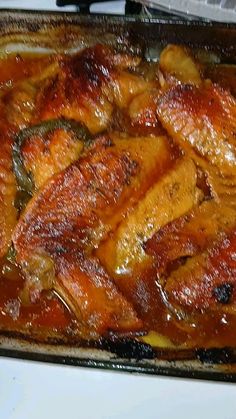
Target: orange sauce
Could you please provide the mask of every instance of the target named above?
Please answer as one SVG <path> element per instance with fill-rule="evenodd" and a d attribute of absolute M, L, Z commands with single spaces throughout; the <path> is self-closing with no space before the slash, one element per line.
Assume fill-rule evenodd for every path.
<path fill-rule="evenodd" d="M 70 325 L 72 320 L 70 314 L 61 301 L 52 293 L 44 294 L 38 303 L 23 305 L 20 297 L 24 284 L 24 279 L 19 267 L 3 258 L 0 263 L 0 329 L 5 331 L 30 332 L 31 336 L 33 335 L 41 337 L 65 334 L 67 329 Z"/>
<path fill-rule="evenodd" d="M 21 53 L 19 54 L 10 54 L 4 59 L 0 59 L 0 91 L 4 89 L 11 88 L 17 82 L 26 78 L 32 77 L 39 73 L 48 65 L 52 62 L 53 56 L 27 53 Z"/>
<path fill-rule="evenodd" d="M 120 276 L 119 280 L 120 288 L 132 303 L 143 320 L 145 331 L 153 330 L 168 337 L 174 344 L 198 347 L 225 346 L 236 346 L 236 316 L 221 313 L 200 314 L 188 319 L 179 319 L 166 305 L 154 278 L 155 273 L 150 266 L 145 272 L 136 273 L 131 277 Z M 38 303 L 26 305 L 22 304 L 20 296 L 24 285 L 24 279 L 19 267 L 3 258 L 0 262 L 0 330 L 14 332 L 20 332 L 45 338 L 52 336 L 68 336 L 68 331 L 73 322 L 73 318 L 70 313 L 60 300 L 52 293 L 43 295 Z M 0 90 L 9 89 L 17 82 L 25 78 L 34 76 L 53 60 L 53 57 L 27 54 L 13 54 L 0 61 Z M 148 128 L 136 127 L 132 126 L 128 128 L 134 135 L 163 134 L 162 127 Z"/>

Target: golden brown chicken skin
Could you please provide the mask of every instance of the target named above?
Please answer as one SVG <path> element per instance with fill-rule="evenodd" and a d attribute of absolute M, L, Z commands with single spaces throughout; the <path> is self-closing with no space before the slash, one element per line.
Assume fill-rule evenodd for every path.
<path fill-rule="evenodd" d="M 184 265 L 172 272 L 166 283 L 165 290 L 169 302 L 184 308 L 191 311 L 219 310 L 235 312 L 235 306 L 236 266 L 235 256 L 236 246 L 236 233 L 234 228 L 229 234 L 223 233 L 207 248 L 205 252 L 190 259 Z"/>
<path fill-rule="evenodd" d="M 206 82 L 199 87 L 186 84 L 179 84 L 169 89 L 162 94 L 157 102 L 157 113 L 161 122 L 171 136 L 190 154 L 194 153 L 207 170 L 216 169 L 221 177 L 227 177 L 231 178 L 236 176 L 236 142 L 235 138 L 236 126 L 236 102 L 234 98 L 228 91 L 224 90 L 218 86 Z"/>
<path fill-rule="evenodd" d="M 91 148 L 87 155 L 71 166 L 54 177 L 31 201 L 22 215 L 13 236 L 14 244 L 17 254 L 17 259 L 25 271 L 29 282 L 26 286 L 31 300 L 39 298 L 41 290 L 46 287 L 40 278 L 45 276 L 45 269 L 49 279 L 50 287 L 54 288 L 74 311 L 75 315 L 87 325 L 87 334 L 91 328 L 91 333 L 100 333 L 105 330 L 112 329 L 128 330 L 139 329 L 141 324 L 131 306 L 118 291 L 115 285 L 95 259 L 85 254 L 91 244 L 93 231 L 102 225 L 117 206 L 132 177 L 138 170 L 137 163 L 131 159 L 127 153 L 115 151 L 109 137 L 101 137 Z M 45 258 L 49 260 L 47 269 L 44 262 Z M 37 271 L 37 280 L 34 279 Z M 97 270 L 96 275 L 92 274 Z"/>
<path fill-rule="evenodd" d="M 3 257 L 0 262 L 0 323 L 4 315 L 23 325 L 32 325 L 31 318 L 44 307 L 62 319 L 61 327 L 65 336 L 73 335 L 87 340 L 116 335 L 137 338 L 149 332 L 168 336 L 170 345 L 193 339 L 194 345 L 204 341 L 197 337 L 197 325 L 202 334 L 208 334 L 209 324 L 219 326 L 221 317 L 227 315 L 235 326 L 236 237 L 235 233 L 236 207 L 236 104 L 234 96 L 225 88 L 203 78 L 208 72 L 189 49 L 180 46 L 170 45 L 162 51 L 159 63 L 149 63 L 143 58 L 120 52 L 112 46 L 97 44 L 72 55 L 56 55 L 44 60 L 40 71 L 28 72 L 25 81 L 21 73 L 9 89 L 6 85 L 0 96 L 2 153 L 0 157 L 0 253 Z M 15 287 L 7 285 L 7 279 L 14 277 L 13 268 L 18 276 Z M 28 199 L 18 206 L 16 197 L 25 193 Z M 54 324 L 49 314 L 47 325 Z M 64 328 L 70 318 L 69 329 Z"/>
<path fill-rule="evenodd" d="M 116 54 L 111 48 L 99 44 L 94 47 L 85 49 L 80 53 L 61 61 L 59 74 L 50 80 L 47 85 L 43 88 L 38 96 L 38 113 L 35 120 L 49 119 L 61 116 L 83 122 L 87 126 L 91 133 L 95 134 L 107 128 L 111 118 L 114 107 L 122 108 L 126 107 L 134 96 L 145 91 L 152 84 L 143 78 L 128 71 L 129 67 L 134 67 L 139 63 L 139 59 L 130 57 L 125 55 Z"/>

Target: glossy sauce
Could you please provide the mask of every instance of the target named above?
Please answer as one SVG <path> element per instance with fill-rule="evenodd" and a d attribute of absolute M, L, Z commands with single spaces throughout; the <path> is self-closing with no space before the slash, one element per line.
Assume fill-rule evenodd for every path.
<path fill-rule="evenodd" d="M 61 301 L 52 293 L 42 295 L 40 302 L 33 304 L 22 304 L 21 295 L 24 284 L 24 280 L 19 267 L 3 258 L 0 264 L 0 328 L 5 331 L 22 332 L 38 338 L 53 337 L 60 336 L 61 334 L 65 335 L 68 328 L 72 320 L 70 314 Z"/>
<path fill-rule="evenodd" d="M 26 53 L 20 54 L 11 54 L 0 60 L 0 92 L 6 89 L 14 87 L 15 83 L 26 78 L 32 77 L 39 73 L 48 65 L 53 61 L 53 56 L 45 55 L 39 55 L 38 53 L 36 57 L 34 54 Z"/>
<path fill-rule="evenodd" d="M 144 321 L 144 329 L 146 334 L 150 329 L 168 337 L 173 344 L 187 347 L 236 346 L 236 316 L 221 313 L 199 314 L 187 319 L 179 319 L 166 305 L 161 292 L 155 280 L 155 271 L 151 265 L 141 272 L 134 272 L 132 277 L 123 276 L 119 278 L 121 289 L 133 304 Z M 24 305 L 21 300 L 21 294 L 24 284 L 24 278 L 18 266 L 4 258 L 0 261 L 0 329 L 4 331 L 26 333 L 41 339 L 45 339 L 49 337 L 64 337 L 69 338 L 74 321 L 73 317 L 68 310 L 54 293 L 43 293 L 39 303 Z M 27 54 L 21 55 L 17 54 L 0 61 L 0 92 L 11 88 L 20 80 L 37 74 L 54 59 L 48 56 L 36 57 Z M 125 126 L 129 134 L 138 136 L 151 134 L 160 135 L 164 132 L 163 128 L 159 125 L 152 126 L 130 125 L 130 121 L 120 113 L 113 117 L 112 128 L 118 129 Z M 212 68 L 208 73 L 212 75 Z"/>

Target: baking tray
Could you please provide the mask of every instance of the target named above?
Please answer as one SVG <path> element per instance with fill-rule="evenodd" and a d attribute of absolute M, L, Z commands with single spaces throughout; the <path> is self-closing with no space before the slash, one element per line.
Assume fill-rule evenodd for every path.
<path fill-rule="evenodd" d="M 0 51 L 33 51 L 37 52 L 50 51 L 70 53 L 94 44 L 99 41 L 110 44 L 117 43 L 124 49 L 138 51 L 151 60 L 156 60 L 162 47 L 169 42 L 183 44 L 196 48 L 202 48 L 215 54 L 225 63 L 236 64 L 236 25 L 192 21 L 129 17 L 125 17 L 106 15 L 84 15 L 60 13 L 2 10 L 0 14 Z M 113 341 L 103 341 L 91 347 L 85 342 L 66 344 L 58 340 L 52 340 L 45 343 L 37 342 L 29 336 L 24 336 L 18 333 L 3 331 L 0 334 L 0 356 L 4 356 L 31 360 L 132 372 L 225 381 L 236 382 L 236 350 L 232 348 L 224 348 L 176 350 L 159 349 L 154 352 L 151 347 L 125 340 Z"/>

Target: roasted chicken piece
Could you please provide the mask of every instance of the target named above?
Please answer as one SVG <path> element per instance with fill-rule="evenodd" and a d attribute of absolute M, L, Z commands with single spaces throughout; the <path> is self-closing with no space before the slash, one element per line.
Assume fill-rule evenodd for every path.
<path fill-rule="evenodd" d="M 140 328 L 140 323 L 131 307 L 121 296 L 103 268 L 99 266 L 97 260 L 90 256 L 91 251 L 107 233 L 112 228 L 121 220 L 128 208 L 128 203 L 132 195 L 134 202 L 140 197 L 140 186 L 145 190 L 152 180 L 153 175 L 157 177 L 169 161 L 168 144 L 167 139 L 134 139 L 129 141 L 115 137 L 113 142 L 109 136 L 98 138 L 80 160 L 51 179 L 32 199 L 21 217 L 13 236 L 14 244 L 17 254 L 17 260 L 21 265 L 26 275 L 26 287 L 30 294 L 30 299 L 35 301 L 43 288 L 54 288 L 63 298 L 82 322 L 86 324 L 91 333 L 99 333 L 110 328 L 124 330 L 124 326 L 129 330 Z M 49 268 L 49 284 L 44 285 L 42 275 L 45 279 L 45 264 L 43 260 L 50 257 L 54 264 L 46 264 Z M 97 276 L 92 275 L 89 266 L 97 266 Z M 86 289 L 88 304 L 88 311 L 84 307 L 84 293 Z M 162 154 L 163 160 L 160 168 L 156 167 Z M 35 257 L 39 262 L 35 265 Z M 113 325 L 116 318 L 116 327 Z M 150 156 L 148 160 L 148 149 Z M 94 320 L 92 324 L 91 315 Z"/>
<path fill-rule="evenodd" d="M 0 127 L 1 131 L 0 138 L 1 145 L 0 168 L 0 256 L 3 256 L 7 251 L 11 242 L 11 234 L 17 222 L 17 212 L 14 204 L 16 199 L 17 187 L 14 175 L 12 171 L 12 147 L 18 131 L 30 122 L 35 106 L 35 101 L 37 90 L 40 84 L 53 72 L 55 73 L 55 64 L 50 63 L 50 58 L 40 59 L 42 60 L 32 59 L 28 64 L 27 68 L 24 62 L 24 58 L 19 57 L 10 59 L 8 71 L 5 75 L 1 72 L 1 88 L 0 106 L 1 116 Z M 26 75 L 31 76 L 26 81 L 22 80 Z M 9 87 L 9 82 L 11 85 L 11 90 Z M 20 69 L 19 73 L 16 69 Z"/>
<path fill-rule="evenodd" d="M 236 99 L 227 91 L 203 77 L 207 74 L 204 65 L 198 64 L 193 54 L 185 47 L 171 45 L 163 50 L 159 63 L 153 65 L 127 54 L 121 54 L 111 47 L 99 44 L 72 55 L 51 57 L 42 71 L 25 80 L 14 81 L 13 88 L 4 87 L 1 94 L 3 156 L 0 160 L 0 204 L 3 213 L 0 219 L 0 255 L 6 254 L 12 237 L 17 267 L 24 277 L 24 288 L 18 291 L 18 301 L 26 308 L 36 306 L 41 298 L 50 298 L 52 290 L 73 314 L 81 338 L 97 339 L 112 332 L 135 336 L 151 330 L 165 334 L 177 342 L 182 342 L 189 327 L 190 319 L 218 312 L 235 314 L 236 192 Z M 16 190 L 28 198 L 18 206 L 15 199 Z M 17 216 L 13 201 L 17 205 L 19 218 L 16 228 Z"/>
<path fill-rule="evenodd" d="M 32 122 L 36 123 L 36 129 L 27 137 L 25 142 L 22 146 L 22 157 L 26 170 L 32 174 L 36 188 L 40 187 L 54 174 L 63 169 L 78 158 L 83 148 L 83 134 L 81 139 L 75 132 L 65 132 L 62 121 L 68 125 L 68 121 L 77 121 L 79 130 L 79 123 L 87 125 L 91 132 L 96 132 L 105 128 L 110 121 L 114 106 L 125 107 L 133 97 L 143 91 L 150 84 L 141 77 L 123 70 L 128 67 L 133 68 L 140 62 L 139 58 L 113 52 L 110 48 L 98 45 L 96 47 L 87 49 L 72 57 L 62 58 L 56 61 L 53 68 L 44 71 L 47 75 L 47 80 L 41 86 L 36 98 L 37 110 Z M 50 125 L 54 124 L 58 125 L 47 134 L 42 135 L 41 132 L 46 124 L 42 119 L 50 120 Z M 75 141 L 75 135 L 70 134 L 76 134 L 77 141 Z M 61 121 L 59 125 L 56 121 Z"/>
<path fill-rule="evenodd" d="M 78 249 L 86 247 L 86 238 L 89 245 L 88 235 L 92 235 L 95 227 L 99 226 L 101 222 L 114 212 L 113 206 L 121 205 L 121 198 L 125 195 L 132 178 L 138 171 L 138 163 L 129 157 L 128 153 L 116 150 L 108 136 L 97 138 L 95 143 L 83 157 L 63 171 L 53 177 L 31 200 L 21 217 L 14 235 L 15 243 L 19 260 L 27 258 L 33 249 L 44 247 L 50 253 L 59 252 L 56 237 L 61 241 L 61 246 Z M 33 231 L 38 231 L 36 236 Z"/>
<path fill-rule="evenodd" d="M 234 261 L 236 202 L 236 101 L 230 93 L 217 85 L 213 85 L 210 81 L 204 81 L 198 86 L 190 84 L 180 84 L 164 89 L 157 102 L 157 113 L 160 120 L 167 131 L 187 154 L 192 156 L 195 162 L 205 171 L 214 201 L 205 204 L 195 211 L 193 219 L 188 222 L 183 219 L 178 221 L 159 232 L 155 238 L 147 244 L 147 252 L 155 257 L 163 275 L 162 282 L 168 301 L 175 307 L 192 312 L 217 309 L 223 311 L 234 310 L 234 298 L 233 294 L 235 273 Z M 187 261 L 171 266 L 171 262 L 187 257 Z M 170 237 L 174 241 L 172 247 L 168 244 Z M 229 301 L 233 304 L 226 307 L 222 304 Z M 205 213 L 206 219 L 201 219 L 200 212 Z M 173 271 L 169 274 L 167 269 L 168 263 Z M 228 297 L 225 295 L 228 289 Z"/>
<path fill-rule="evenodd" d="M 114 284 L 105 271 L 91 254 L 94 248 L 111 233 L 130 210 L 130 206 L 136 204 L 145 193 L 155 179 L 160 178 L 166 168 L 173 164 L 179 152 L 165 137 L 130 138 L 113 133 L 109 136 L 99 137 L 76 163 L 52 178 L 33 198 L 29 203 L 21 217 L 14 234 L 14 244 L 17 254 L 17 261 L 21 264 L 26 276 L 26 289 L 32 302 L 37 300 L 43 289 L 53 288 L 58 292 L 78 318 L 90 328 L 92 333 L 103 333 L 105 329 L 123 330 L 127 322 L 127 329 L 131 330 L 140 328 L 140 323 L 125 300 L 116 304 L 116 298 L 121 298 Z M 101 273 L 99 277 L 92 275 L 89 266 L 94 267 Z M 89 310 L 84 309 L 84 297 L 86 291 Z M 90 320 L 90 315 L 95 317 L 93 326 Z M 125 310 L 129 308 L 126 322 L 125 321 Z M 115 328 L 113 319 L 119 319 Z M 113 301 L 109 295 L 114 295 Z M 118 310 L 122 310 L 122 317 Z M 107 312 L 112 312 L 111 317 Z M 188 168 L 192 168 L 191 162 Z"/>
<path fill-rule="evenodd" d="M 110 211 L 108 207 L 104 212 L 106 219 L 105 224 L 100 222 L 96 229 L 91 231 L 90 238 L 90 246 L 91 248 L 102 239 L 107 232 L 114 229 L 126 212 L 130 212 L 130 205 L 134 205 L 145 193 L 152 183 L 154 179 L 158 179 L 166 169 L 172 162 L 178 152 L 168 141 L 166 137 L 135 137 L 121 136 L 117 133 L 112 132 L 111 135 L 95 141 L 95 145 L 100 141 L 106 141 L 107 154 L 112 153 L 120 153 L 130 157 L 136 166 L 136 176 L 129 180 L 128 187 L 124 189 L 123 197 L 119 202 L 119 206 L 116 212 Z M 97 145 L 94 149 L 99 151 Z"/>
<path fill-rule="evenodd" d="M 54 288 L 60 296 L 80 321 L 80 332 L 83 338 L 96 338 L 107 335 L 108 331 L 117 332 L 125 332 L 131 334 L 143 329 L 143 322 L 138 317 L 130 302 L 122 295 L 115 285 L 114 282 L 101 265 L 97 259 L 92 257 L 84 259 L 75 254 L 71 254 L 57 259 L 56 268 L 57 277 Z"/>
<path fill-rule="evenodd" d="M 117 329 L 123 330 L 125 324 L 128 330 L 140 328 L 140 323 L 131 307 L 119 293 L 115 286 L 102 268 L 98 266 L 97 261 L 85 256 L 86 248 L 90 244 L 90 237 L 95 229 L 109 214 L 113 213 L 133 176 L 137 173 L 138 167 L 137 162 L 133 161 L 127 153 L 114 150 L 111 141 L 108 137 L 101 137 L 92 147 L 88 153 L 76 163 L 52 178 L 29 203 L 16 228 L 13 238 L 18 260 L 25 271 L 27 279 L 26 286 L 30 292 L 30 300 L 36 300 L 43 286 L 43 277 L 45 277 L 45 264 L 39 262 L 38 267 L 42 266 L 44 270 L 37 269 L 37 281 L 35 277 L 35 255 L 41 260 L 50 257 L 54 267 L 50 267 L 52 287 L 64 298 L 78 319 L 87 324 L 87 333 L 95 334 L 113 327 L 115 321 Z M 97 270 L 96 275 L 92 274 L 93 270 Z"/>
<path fill-rule="evenodd" d="M 135 67 L 140 61 L 140 59 L 130 57 L 113 52 L 111 48 L 99 44 L 94 47 L 85 49 L 80 53 L 64 60 L 61 63 L 60 71 L 58 76 L 47 84 L 38 97 L 38 113 L 35 120 L 49 119 L 63 117 L 76 120 L 84 123 L 93 135 L 100 132 L 108 126 L 115 105 L 121 108 L 126 107 L 134 96 L 143 92 L 150 86 L 151 82 L 146 81 L 143 77 L 131 73 L 124 68 Z"/>
<path fill-rule="evenodd" d="M 74 133 L 65 130 L 61 128 L 62 129 L 56 129 L 48 135 L 44 137 L 38 134 L 30 137 L 26 142 L 22 148 L 22 155 L 26 171 L 31 174 L 34 180 L 34 184 L 37 189 L 39 188 L 55 174 L 63 170 L 70 165 L 70 164 L 78 159 L 84 146 L 83 142 L 79 138 L 75 139 Z"/>
<path fill-rule="evenodd" d="M 129 275 L 135 272 L 134 270 L 135 266 L 141 269 L 147 258 L 143 248 L 143 243 L 164 225 L 183 214 L 189 211 L 201 198 L 201 194 L 196 186 L 197 178 L 196 168 L 193 162 L 189 159 L 182 158 L 178 161 L 162 178 L 149 189 L 144 197 L 130 212 L 128 216 L 119 226 L 115 233 L 104 245 L 100 246 L 98 254 L 103 263 L 112 275 Z M 187 177 L 188 182 L 184 182 Z"/>
<path fill-rule="evenodd" d="M 12 149 L 12 156 L 13 168 L 18 186 L 17 197 L 15 204 L 19 211 L 23 209 L 36 190 L 40 187 L 51 177 L 68 166 L 78 157 L 83 149 L 91 141 L 91 136 L 88 130 L 80 123 L 73 121 L 61 119 L 48 120 L 36 125 L 21 130 L 15 137 Z"/>
<path fill-rule="evenodd" d="M 229 232 L 235 224 L 235 211 L 228 207 L 222 203 L 218 204 L 213 200 L 207 200 L 194 208 L 189 212 L 181 217 L 175 219 L 171 222 L 167 224 L 153 235 L 145 244 L 144 249 L 146 253 L 154 258 L 156 269 L 156 274 L 161 279 L 161 274 L 167 275 L 168 270 L 176 268 L 179 264 L 183 264 L 186 258 L 197 255 L 207 248 L 212 242 L 216 240 L 218 236 L 224 232 Z"/>
<path fill-rule="evenodd" d="M 173 271 L 166 281 L 165 290 L 168 300 L 172 305 L 193 313 L 197 311 L 216 310 L 221 310 L 225 312 L 231 312 L 235 313 L 236 291 L 235 285 L 236 277 L 236 262 L 235 258 L 236 248 L 236 231 L 234 227 L 229 234 L 224 233 L 219 234 L 217 239 L 202 253 L 188 260 L 184 265 Z"/>
<path fill-rule="evenodd" d="M 236 143 L 235 138 L 236 122 L 236 101 L 229 93 L 218 86 L 206 82 L 199 87 L 186 84 L 180 84 L 173 87 L 161 94 L 157 102 L 157 113 L 160 120 L 167 131 L 180 145 L 185 150 L 192 155 L 195 153 L 195 160 L 199 159 L 204 167 L 210 170 L 212 165 L 220 176 L 231 178 L 236 176 Z"/>

